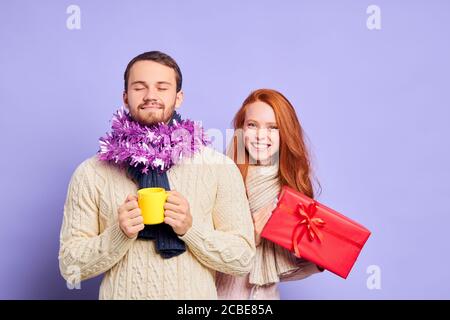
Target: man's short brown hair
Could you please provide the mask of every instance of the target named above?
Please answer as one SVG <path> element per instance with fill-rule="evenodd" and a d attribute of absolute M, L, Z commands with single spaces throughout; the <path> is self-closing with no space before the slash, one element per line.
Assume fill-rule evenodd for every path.
<path fill-rule="evenodd" d="M 178 65 L 174 59 L 168 55 L 159 51 L 150 51 L 141 54 L 132 59 L 128 64 L 125 71 L 124 76 L 124 90 L 127 91 L 128 87 L 128 81 L 130 70 L 134 63 L 147 60 L 156 62 L 169 67 L 175 71 L 176 81 L 176 91 L 179 92 L 182 87 L 182 74 L 180 69 Z"/>

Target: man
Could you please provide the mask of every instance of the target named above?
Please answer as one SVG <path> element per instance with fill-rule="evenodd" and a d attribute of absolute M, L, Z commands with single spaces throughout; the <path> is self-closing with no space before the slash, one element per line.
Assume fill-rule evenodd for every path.
<path fill-rule="evenodd" d="M 243 182 L 239 171 L 232 160 L 204 145 L 190 158 L 183 159 L 162 173 L 151 167 L 149 172 L 144 168 L 134 165 L 120 166 L 105 155 L 112 150 L 105 151 L 112 141 L 105 141 L 102 147 L 103 155 L 97 155 L 85 161 L 76 169 L 69 184 L 60 239 L 59 261 L 61 273 L 67 281 L 72 283 L 105 273 L 100 289 L 100 299 L 216 299 L 215 271 L 238 275 L 244 275 L 250 271 L 255 250 L 253 227 Z M 149 128 L 160 123 L 172 126 L 181 121 L 176 111 L 183 101 L 182 76 L 177 63 L 169 56 L 161 52 L 153 51 L 139 55 L 129 62 L 124 76 L 125 86 L 123 100 L 129 115 L 125 127 Z M 144 226 L 136 195 L 139 188 L 155 186 L 170 189 L 166 204 L 164 223 L 156 226 Z"/>

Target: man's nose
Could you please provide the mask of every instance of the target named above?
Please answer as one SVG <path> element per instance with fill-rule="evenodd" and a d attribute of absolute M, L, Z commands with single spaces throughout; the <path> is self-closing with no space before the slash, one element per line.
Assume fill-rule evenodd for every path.
<path fill-rule="evenodd" d="M 144 100 L 155 100 L 155 101 L 159 100 L 159 98 L 157 94 L 157 90 L 154 88 L 151 87 L 147 89 L 146 94 L 144 98 Z"/>

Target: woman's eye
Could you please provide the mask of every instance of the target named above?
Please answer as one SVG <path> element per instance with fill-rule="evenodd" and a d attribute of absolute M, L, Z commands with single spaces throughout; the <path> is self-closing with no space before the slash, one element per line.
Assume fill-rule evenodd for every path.
<path fill-rule="evenodd" d="M 257 126 L 253 123 L 248 123 L 247 126 L 250 127 L 255 127 Z"/>

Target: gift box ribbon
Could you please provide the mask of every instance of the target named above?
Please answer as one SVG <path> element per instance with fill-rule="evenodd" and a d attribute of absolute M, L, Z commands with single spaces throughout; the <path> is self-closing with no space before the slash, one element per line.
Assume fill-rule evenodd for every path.
<path fill-rule="evenodd" d="M 316 241 L 322 242 L 323 238 L 323 235 L 320 229 L 324 227 L 326 223 L 323 219 L 319 218 L 313 218 L 317 211 L 317 202 L 314 200 L 307 205 L 299 202 L 294 210 L 283 204 L 280 205 L 280 209 L 290 214 L 294 214 L 300 216 L 300 220 L 299 221 L 294 229 L 292 236 L 292 240 L 294 251 L 297 257 L 301 257 L 300 253 L 299 244 L 303 236 L 307 234 L 310 241 L 318 240 Z M 357 247 L 362 248 L 361 244 L 331 230 L 328 227 L 326 232 L 331 234 L 339 238 L 344 241 L 348 242 Z"/>
<path fill-rule="evenodd" d="M 306 206 L 302 203 L 298 204 L 295 211 L 301 218 L 299 222 L 295 228 L 293 234 L 292 238 L 295 254 L 299 257 L 301 257 L 299 247 L 299 243 L 302 237 L 307 234 L 310 241 L 317 239 L 320 243 L 323 239 L 323 236 L 319 229 L 325 225 L 325 221 L 320 218 L 313 218 L 317 210 L 316 202 L 312 202 Z"/>

